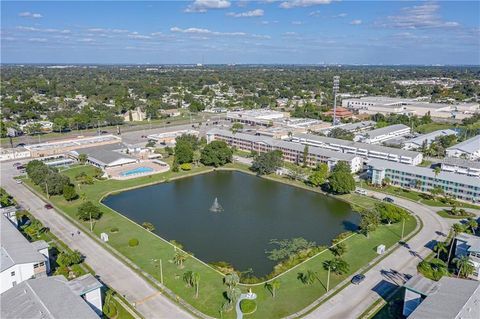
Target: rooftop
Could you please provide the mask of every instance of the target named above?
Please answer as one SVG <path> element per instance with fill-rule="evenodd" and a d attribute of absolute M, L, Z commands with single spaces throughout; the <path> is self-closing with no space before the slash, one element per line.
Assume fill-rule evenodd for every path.
<path fill-rule="evenodd" d="M 45 246 L 46 244 L 43 240 L 42 242 L 35 244 L 30 243 L 8 219 L 2 214 L 0 214 L 0 224 L 1 230 L 0 234 L 1 238 L 1 245 L 0 254 L 1 266 L 0 264 L 1 272 L 16 264 L 39 262 L 45 261 L 45 257 L 36 249 L 40 246 Z"/>
<path fill-rule="evenodd" d="M 365 132 L 365 135 L 368 135 L 372 139 L 378 137 L 378 136 L 387 135 L 394 132 L 402 130 L 409 129 L 409 127 L 403 124 L 394 124 L 396 125 L 392 125 L 380 128 Z"/>
<path fill-rule="evenodd" d="M 34 144 L 25 146 L 25 148 L 29 150 L 34 151 L 48 150 L 56 148 L 75 147 L 81 148 L 92 144 L 110 142 L 117 142 L 121 140 L 119 137 L 112 135 L 102 135 L 100 136 L 95 136 L 75 139 L 59 141 L 50 142 L 46 143 Z"/>
<path fill-rule="evenodd" d="M 345 125 L 339 125 L 335 126 L 335 128 L 339 128 L 348 131 L 354 131 L 373 126 L 375 126 L 376 122 L 374 121 L 362 121 L 362 122 L 343 124 Z"/>
<path fill-rule="evenodd" d="M 340 145 L 346 147 L 361 149 L 376 152 L 390 154 L 394 154 L 399 156 L 408 157 L 414 158 L 420 154 L 419 152 L 405 150 L 387 147 L 371 144 L 356 142 L 334 138 L 316 135 L 308 134 L 294 134 L 293 136 L 297 138 L 302 139 L 312 140 L 332 145 Z"/>
<path fill-rule="evenodd" d="M 448 157 L 446 157 L 440 161 L 443 163 L 449 165 L 453 165 L 461 167 L 467 167 L 471 168 L 480 169 L 480 162 L 476 161 L 472 161 L 460 158 Z"/>
<path fill-rule="evenodd" d="M 446 149 L 449 150 L 453 150 L 457 149 L 464 152 L 468 153 L 472 153 L 476 152 L 480 150 L 480 135 L 477 135 L 467 140 Z"/>
<path fill-rule="evenodd" d="M 110 144 L 84 148 L 78 151 L 71 151 L 71 153 L 78 156 L 80 154 L 87 154 L 90 160 L 94 161 L 100 165 L 105 166 L 117 161 L 125 159 L 130 160 L 135 160 L 134 157 L 119 151 L 128 147 L 122 143 L 116 143 L 114 144 Z"/>
<path fill-rule="evenodd" d="M 465 242 L 469 246 L 468 251 L 471 252 L 480 252 L 480 237 L 478 236 L 473 235 L 464 233 L 461 233 L 457 235 L 456 238 Z"/>
<path fill-rule="evenodd" d="M 53 276 L 26 280 L 6 291 L 0 295 L 1 303 L 1 318 L 16 318 L 21 319 L 25 318 L 34 319 L 48 319 L 59 318 L 82 319 L 99 319 L 97 315 L 80 295 L 69 288 L 69 282 L 62 276 Z"/>
<path fill-rule="evenodd" d="M 439 130 L 435 131 L 425 134 L 423 134 L 409 140 L 405 141 L 407 143 L 413 143 L 421 146 L 426 140 L 429 143 L 434 140 L 438 137 L 443 136 L 453 135 L 457 135 L 457 132 L 451 129 L 446 129 L 444 130 Z"/>
<path fill-rule="evenodd" d="M 437 287 L 429 293 L 427 297 L 412 313 L 408 318 L 411 319 L 427 319 L 450 318 L 480 318 L 480 307 L 478 306 L 480 302 L 480 282 L 476 281 L 447 277 L 442 277 L 436 284 Z"/>
<path fill-rule="evenodd" d="M 429 177 L 436 180 L 442 180 L 452 182 L 460 183 L 465 185 L 469 185 L 480 188 L 479 182 L 477 177 L 470 176 L 458 174 L 450 172 L 442 171 L 436 176 L 435 173 L 431 168 L 417 166 L 413 166 L 405 164 L 377 159 L 370 159 L 367 163 L 376 169 L 382 169 L 397 170 L 410 173 L 416 175 Z"/>
<path fill-rule="evenodd" d="M 423 295 L 426 296 L 430 295 L 432 293 L 436 292 L 438 287 L 437 282 L 434 281 L 424 277 L 420 275 L 415 275 L 407 281 L 404 285 L 404 287 L 408 289 Z"/>

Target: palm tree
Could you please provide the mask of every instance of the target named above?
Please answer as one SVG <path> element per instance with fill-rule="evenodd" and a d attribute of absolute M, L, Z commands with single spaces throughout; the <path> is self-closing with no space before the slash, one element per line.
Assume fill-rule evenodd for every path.
<path fill-rule="evenodd" d="M 447 251 L 447 246 L 445 242 L 439 242 L 434 246 L 434 250 L 437 254 L 437 259 L 439 259 L 440 253 L 444 252 L 445 254 Z"/>
<path fill-rule="evenodd" d="M 174 263 L 176 264 L 178 268 L 182 268 L 185 266 L 183 265 L 185 261 L 188 257 L 188 255 L 182 251 L 178 250 L 177 250 L 173 258 Z"/>
<path fill-rule="evenodd" d="M 330 276 L 331 269 L 336 267 L 336 263 L 335 259 L 331 259 L 333 260 L 327 260 L 323 262 L 323 265 L 324 269 L 328 271 L 327 278 L 327 285 L 326 289 L 328 293 L 329 290 Z"/>
<path fill-rule="evenodd" d="M 273 298 L 275 298 L 276 294 L 276 290 L 278 290 L 279 289 L 281 285 L 280 281 L 276 280 L 273 280 L 273 281 L 265 283 L 265 288 L 271 292 Z"/>
<path fill-rule="evenodd" d="M 199 292 L 199 287 L 200 277 L 199 273 L 193 271 L 191 281 L 193 285 L 195 288 L 195 298 L 198 298 Z"/>
<path fill-rule="evenodd" d="M 458 234 L 462 232 L 463 232 L 464 228 L 462 224 L 457 224 L 459 223 L 452 225 L 451 229 L 453 233 L 453 236 L 450 243 L 450 247 L 447 260 L 447 264 L 450 261 L 452 250 L 455 243 L 455 239 Z"/>
<path fill-rule="evenodd" d="M 224 279 L 224 283 L 230 288 L 235 287 L 239 282 L 239 277 L 237 273 L 236 272 L 232 272 L 232 273 L 227 274 Z"/>
<path fill-rule="evenodd" d="M 193 286 L 192 279 L 193 273 L 192 271 L 188 271 L 184 273 L 183 278 L 184 282 L 186 283 L 188 287 L 192 287 Z"/>
<path fill-rule="evenodd" d="M 88 158 L 87 154 L 81 153 L 83 154 L 79 154 L 78 159 L 80 163 L 85 165 L 86 162 Z"/>
<path fill-rule="evenodd" d="M 435 175 L 435 177 L 437 177 L 441 171 L 441 168 L 438 166 L 436 166 L 433 170 L 433 171 Z"/>
<path fill-rule="evenodd" d="M 317 277 L 316 273 L 310 270 L 306 270 L 308 271 L 302 273 L 298 273 L 297 278 L 298 279 L 304 284 L 309 285 L 313 284 L 315 280 Z"/>
<path fill-rule="evenodd" d="M 469 218 L 466 225 L 471 229 L 473 234 L 475 234 L 475 231 L 478 227 L 478 222 L 473 218 Z"/>
<path fill-rule="evenodd" d="M 457 278 L 461 275 L 464 277 L 467 277 L 473 273 L 475 269 L 474 266 L 467 255 L 458 258 L 454 258 L 453 261 L 457 267 L 458 271 Z"/>

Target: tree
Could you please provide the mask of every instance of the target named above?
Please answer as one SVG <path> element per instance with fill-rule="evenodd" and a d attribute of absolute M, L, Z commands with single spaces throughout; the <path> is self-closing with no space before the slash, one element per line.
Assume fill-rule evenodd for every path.
<path fill-rule="evenodd" d="M 77 211 L 77 215 L 80 220 L 86 221 L 92 219 L 93 219 L 97 220 L 101 218 L 102 214 L 99 207 L 95 205 L 90 201 L 88 201 L 83 203 L 79 206 Z"/>
<path fill-rule="evenodd" d="M 211 143 L 207 144 L 201 153 L 201 157 L 200 161 L 205 165 L 213 166 L 217 167 L 222 166 L 232 161 L 233 152 L 231 148 L 227 144 L 226 142 L 222 141 L 212 141 Z"/>
<path fill-rule="evenodd" d="M 440 173 L 441 171 L 441 168 L 438 166 L 436 166 L 433 170 L 433 171 L 435 175 L 436 178 Z"/>
<path fill-rule="evenodd" d="M 353 133 L 338 127 L 333 129 L 332 129 L 330 133 L 328 135 L 329 137 L 336 138 L 340 139 L 353 141 L 354 137 L 354 135 Z"/>
<path fill-rule="evenodd" d="M 340 257 L 347 251 L 347 247 L 345 243 L 341 242 L 340 242 L 331 247 L 330 250 L 334 256 L 339 257 Z"/>
<path fill-rule="evenodd" d="M 187 163 L 191 163 L 193 161 L 193 157 L 194 151 L 191 145 L 187 143 L 177 143 L 175 147 L 175 161 L 179 164 Z"/>
<path fill-rule="evenodd" d="M 238 274 L 235 272 L 233 272 L 226 275 L 225 274 L 224 280 L 224 284 L 225 284 L 230 288 L 237 286 L 240 280 Z"/>
<path fill-rule="evenodd" d="M 475 268 L 467 255 L 456 258 L 454 258 L 453 261 L 455 264 L 458 270 L 457 277 L 461 276 L 466 278 L 467 277 L 472 274 L 475 270 Z"/>
<path fill-rule="evenodd" d="M 443 242 L 439 242 L 434 246 L 434 250 L 437 254 L 437 259 L 439 259 L 441 253 L 446 253 L 447 251 L 447 244 Z"/>
<path fill-rule="evenodd" d="M 238 122 L 237 122 L 232 125 L 231 130 L 233 134 L 237 133 L 237 132 L 242 130 L 244 126 L 242 126 L 244 125 Z"/>
<path fill-rule="evenodd" d="M 50 170 L 48 174 L 45 179 L 45 183 L 41 184 L 41 185 L 45 192 L 47 192 L 47 186 L 48 188 L 48 195 L 58 195 L 62 194 L 65 186 L 70 185 L 70 180 L 67 176 L 60 174 L 57 172 Z"/>
<path fill-rule="evenodd" d="M 472 232 L 472 234 L 475 234 L 475 232 L 478 227 L 478 222 L 473 218 L 468 218 L 466 226 L 470 228 Z"/>
<path fill-rule="evenodd" d="M 336 165 L 329 179 L 329 183 L 330 189 L 333 193 L 340 194 L 347 194 L 355 190 L 355 181 L 352 175 L 350 166 L 347 162 L 341 161 L 336 164 Z"/>
<path fill-rule="evenodd" d="M 448 254 L 447 261 L 448 263 L 450 260 L 452 251 L 455 243 L 455 239 L 458 234 L 464 231 L 464 226 L 461 224 L 455 223 L 457 224 L 452 225 L 451 230 L 453 233 L 452 240 L 451 238 L 449 252 Z"/>
<path fill-rule="evenodd" d="M 80 252 L 76 251 L 70 252 L 65 251 L 58 255 L 57 260 L 56 260 L 58 264 L 68 267 L 75 264 L 79 264 L 82 260 L 82 256 Z"/>
<path fill-rule="evenodd" d="M 274 150 L 266 153 L 262 153 L 255 157 L 251 167 L 252 171 L 256 172 L 259 175 L 263 175 L 270 174 L 276 171 L 282 164 L 282 152 L 278 150 Z"/>
<path fill-rule="evenodd" d="M 272 280 L 274 281 L 266 282 L 264 286 L 271 294 L 274 299 L 276 295 L 276 291 L 280 288 L 281 284 L 280 281 L 276 280 Z"/>
<path fill-rule="evenodd" d="M 309 150 L 308 145 L 306 145 L 304 146 L 303 157 L 303 167 L 307 167 L 308 163 L 308 158 Z"/>
<path fill-rule="evenodd" d="M 176 250 L 173 260 L 175 264 L 178 268 L 182 269 L 184 267 L 184 263 L 188 257 L 188 255 L 182 251 L 178 250 Z"/>
<path fill-rule="evenodd" d="M 380 223 L 380 218 L 379 213 L 373 210 L 369 210 L 362 213 L 362 217 L 359 226 L 362 233 L 364 233 L 367 238 L 369 237 L 369 233 L 373 231 L 377 228 Z"/>
<path fill-rule="evenodd" d="M 193 272 L 192 277 L 192 283 L 195 288 L 195 298 L 198 298 L 199 292 L 199 287 L 200 277 L 199 273 L 195 272 Z"/>
<path fill-rule="evenodd" d="M 73 185 L 69 184 L 67 185 L 65 185 L 63 189 L 63 194 L 64 198 L 68 201 L 74 200 L 74 199 L 78 198 L 78 194 L 76 193 L 75 188 Z"/>
<path fill-rule="evenodd" d="M 340 258 L 335 258 L 333 259 L 324 261 L 323 264 L 323 268 L 328 271 L 327 278 L 327 291 L 329 290 L 330 276 L 330 272 L 332 272 L 338 275 L 344 274 L 344 273 L 348 272 L 349 266 L 347 262 Z"/>
<path fill-rule="evenodd" d="M 317 187 L 323 184 L 326 180 L 328 176 L 328 165 L 324 163 L 320 163 L 322 164 L 318 165 L 311 175 L 308 177 L 308 181 L 312 186 Z"/>
<path fill-rule="evenodd" d="M 403 209 L 394 205 L 386 203 L 380 203 L 375 205 L 375 209 L 379 214 L 382 221 L 386 222 L 390 225 L 392 223 L 396 223 L 400 221 L 408 215 L 408 213 Z"/>
<path fill-rule="evenodd" d="M 308 270 L 306 272 L 302 272 L 297 274 L 297 279 L 301 281 L 302 283 L 306 285 L 310 285 L 314 283 L 315 279 L 317 279 L 317 275 L 314 271 Z"/>
<path fill-rule="evenodd" d="M 88 155 L 86 154 L 82 153 L 78 155 L 78 159 L 81 164 L 85 164 L 86 163 L 88 159 Z"/>
<path fill-rule="evenodd" d="M 386 186 L 390 185 L 391 181 L 391 180 L 388 176 L 384 178 L 382 182 L 384 186 Z"/>
<path fill-rule="evenodd" d="M 240 297 L 241 295 L 241 291 L 239 288 L 233 287 L 227 290 L 226 294 L 230 304 L 235 304 Z"/>
<path fill-rule="evenodd" d="M 155 228 L 153 224 L 149 222 L 143 222 L 142 225 L 142 227 L 151 232 L 152 232 L 156 229 Z"/>

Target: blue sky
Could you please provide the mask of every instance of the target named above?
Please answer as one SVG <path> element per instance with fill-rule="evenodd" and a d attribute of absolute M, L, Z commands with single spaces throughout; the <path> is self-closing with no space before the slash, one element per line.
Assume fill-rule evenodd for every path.
<path fill-rule="evenodd" d="M 106 1 L 31 1 L 1 1 L 1 63 L 193 63 L 284 63 L 301 64 L 324 63 L 359 64 L 480 64 L 480 1 L 474 1 L 341 1 L 329 0 L 253 1 L 198 0 L 194 1 L 152 1 L 148 2 Z"/>

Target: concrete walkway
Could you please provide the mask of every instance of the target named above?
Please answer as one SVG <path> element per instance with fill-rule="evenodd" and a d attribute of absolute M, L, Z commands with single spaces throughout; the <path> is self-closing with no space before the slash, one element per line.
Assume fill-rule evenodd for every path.
<path fill-rule="evenodd" d="M 243 314 L 240 307 L 240 302 L 245 299 L 250 300 L 255 300 L 257 297 L 258 296 L 254 293 L 249 293 L 245 294 L 242 294 L 237 302 L 236 307 L 237 319 L 241 319 L 243 318 Z"/>

